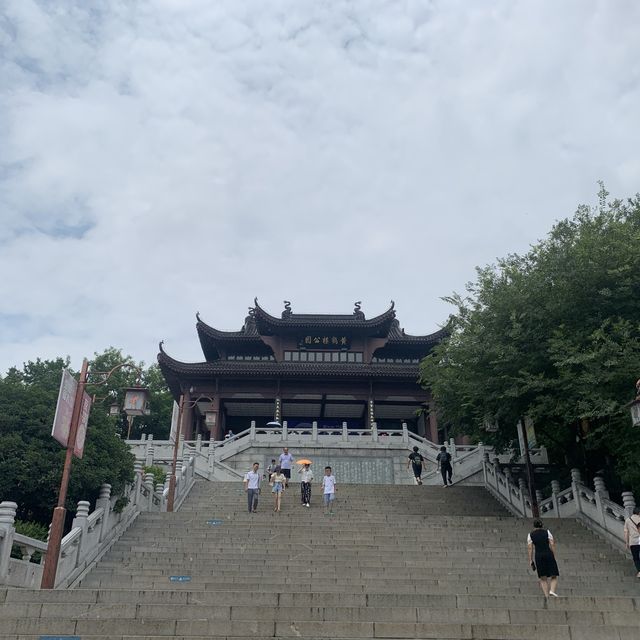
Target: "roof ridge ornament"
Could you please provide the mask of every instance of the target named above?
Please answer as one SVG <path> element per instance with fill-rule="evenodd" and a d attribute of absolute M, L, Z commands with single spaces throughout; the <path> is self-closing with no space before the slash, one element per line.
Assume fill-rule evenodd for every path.
<path fill-rule="evenodd" d="M 202 322 L 199 312 L 198 310 L 196 313 L 196 318 L 198 322 Z"/>
<path fill-rule="evenodd" d="M 164 348 L 163 350 L 164 340 L 161 340 L 159 343 L 159 350 L 161 353 L 165 353 Z"/>
<path fill-rule="evenodd" d="M 365 314 L 361 310 L 361 306 L 362 302 L 357 300 L 354 304 L 354 309 L 353 314 L 357 320 L 364 320 L 365 318 Z"/>
<path fill-rule="evenodd" d="M 284 302 L 284 309 L 281 315 L 281 318 L 284 319 L 290 318 L 292 314 L 291 306 L 291 302 L 286 300 Z"/>

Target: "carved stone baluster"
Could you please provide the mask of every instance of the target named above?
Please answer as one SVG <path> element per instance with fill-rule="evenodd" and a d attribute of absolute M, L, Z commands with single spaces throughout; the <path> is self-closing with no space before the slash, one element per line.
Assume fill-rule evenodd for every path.
<path fill-rule="evenodd" d="M 629 491 L 625 491 L 627 492 L 622 492 L 622 496 L 623 504 L 625 511 L 625 516 L 630 517 L 633 513 L 634 508 L 636 507 L 636 503 L 635 498 L 633 493 Z"/>
<path fill-rule="evenodd" d="M 0 540 L 0 579 L 8 577 L 9 564 L 15 532 L 15 519 L 17 508 L 17 503 L 8 501 L 4 501 L 0 503 L 0 529 L 4 530 L 4 535 Z"/>

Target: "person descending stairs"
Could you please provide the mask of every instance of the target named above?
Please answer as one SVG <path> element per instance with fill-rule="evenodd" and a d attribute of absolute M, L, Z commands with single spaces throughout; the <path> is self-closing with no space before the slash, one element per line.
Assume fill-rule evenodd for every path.
<path fill-rule="evenodd" d="M 451 486 L 444 492 L 441 487 L 341 484 L 336 495 L 338 506 L 333 516 L 324 516 L 320 499 L 307 508 L 301 506 L 296 486 L 284 492 L 281 513 L 274 513 L 268 499 L 259 501 L 257 513 L 248 513 L 243 484 L 198 482 L 178 513 L 144 513 L 74 590 L 60 591 L 0 589 L 0 638 L 28 640 L 47 635 L 80 637 L 84 640 L 244 638 L 379 638 L 629 640 L 640 639 L 640 585 L 626 558 L 572 520 L 546 520 L 544 525 L 553 531 L 562 572 L 559 598 L 545 599 L 528 564 L 526 541 L 532 522 L 513 518 L 481 487 Z"/>

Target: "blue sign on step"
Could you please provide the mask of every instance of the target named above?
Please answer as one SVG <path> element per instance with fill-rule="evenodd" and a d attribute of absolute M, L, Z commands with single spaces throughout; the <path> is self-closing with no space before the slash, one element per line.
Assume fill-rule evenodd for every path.
<path fill-rule="evenodd" d="M 170 576 L 169 578 L 171 582 L 190 582 L 191 580 L 191 576 L 188 576 L 185 575 L 181 576 Z"/>
<path fill-rule="evenodd" d="M 223 524 L 224 521 L 220 519 L 211 519 L 207 521 L 207 524 L 213 526 L 217 526 Z"/>

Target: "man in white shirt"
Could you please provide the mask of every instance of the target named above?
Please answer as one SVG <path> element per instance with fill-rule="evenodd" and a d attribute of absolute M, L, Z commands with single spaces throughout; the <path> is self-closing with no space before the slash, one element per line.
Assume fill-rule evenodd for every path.
<path fill-rule="evenodd" d="M 249 513 L 257 513 L 258 498 L 260 491 L 261 476 L 259 472 L 259 462 L 253 462 L 252 470 L 246 473 L 244 479 L 244 488 L 247 493 L 248 503 L 248 509 Z"/>
<path fill-rule="evenodd" d="M 288 448 L 284 446 L 283 452 L 279 457 L 279 464 L 282 473 L 286 479 L 285 486 L 288 486 L 288 482 L 291 476 L 291 471 L 293 463 L 293 456 L 289 452 Z"/>

